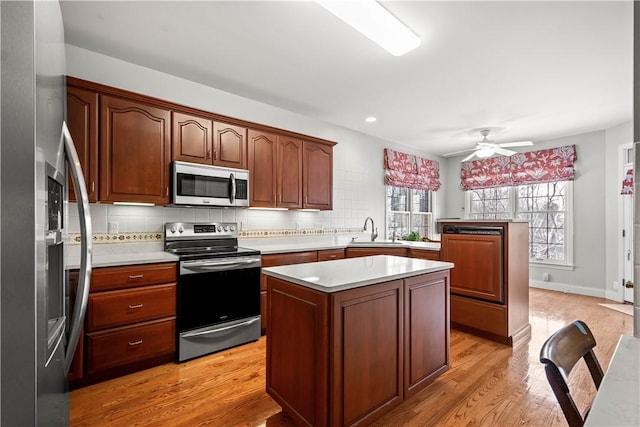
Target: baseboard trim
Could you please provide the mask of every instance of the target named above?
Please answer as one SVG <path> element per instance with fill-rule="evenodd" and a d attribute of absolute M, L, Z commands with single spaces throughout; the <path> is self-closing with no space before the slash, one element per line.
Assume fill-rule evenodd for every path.
<path fill-rule="evenodd" d="M 553 282 L 547 282 L 535 280 L 530 280 L 529 283 L 530 287 L 576 294 L 578 294 L 596 297 L 607 298 L 606 291 L 603 289 L 596 289 L 588 287 L 579 286 L 561 283 Z"/>

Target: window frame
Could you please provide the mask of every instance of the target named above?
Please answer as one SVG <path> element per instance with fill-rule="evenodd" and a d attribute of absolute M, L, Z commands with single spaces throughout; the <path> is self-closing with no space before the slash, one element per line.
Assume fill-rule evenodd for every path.
<path fill-rule="evenodd" d="M 414 203 L 414 189 L 408 188 L 385 185 L 385 239 L 392 239 L 389 221 L 390 213 L 408 215 L 408 232 L 413 231 L 414 215 L 427 216 L 428 218 L 428 232 L 426 236 L 421 235 L 421 238 L 425 238 L 432 239 L 435 233 L 434 212 L 436 208 L 436 192 L 429 190 L 417 190 L 420 191 L 426 191 L 428 194 L 430 212 L 413 211 Z M 404 189 L 408 192 L 407 201 L 409 209 L 408 211 L 392 211 L 390 208 L 388 192 L 389 187 Z M 401 236 L 396 236 L 396 239 L 401 239 Z"/>
<path fill-rule="evenodd" d="M 555 181 L 551 183 L 559 182 L 563 182 L 565 186 L 565 221 L 564 226 L 565 238 L 565 260 L 561 261 L 551 260 L 544 260 L 533 258 L 529 258 L 530 264 L 561 269 L 574 269 L 574 241 L 573 237 L 574 223 L 574 186 L 573 181 Z M 518 214 L 523 213 L 529 214 L 533 211 L 520 211 L 518 200 L 519 195 L 518 188 L 525 185 L 537 185 L 535 184 L 523 184 L 519 186 L 505 186 L 499 188 L 508 188 L 509 200 L 509 220 L 517 220 Z M 472 192 L 475 190 L 465 190 L 465 218 L 471 220 L 473 213 L 471 210 L 472 206 Z M 486 221 L 492 219 L 482 219 Z M 501 221 L 501 219 L 496 219 L 496 221 Z M 542 212 L 550 212 L 548 211 L 539 211 Z"/>

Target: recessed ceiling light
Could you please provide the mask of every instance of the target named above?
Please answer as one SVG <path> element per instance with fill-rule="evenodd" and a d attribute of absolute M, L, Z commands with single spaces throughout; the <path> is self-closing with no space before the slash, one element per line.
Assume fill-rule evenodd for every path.
<path fill-rule="evenodd" d="M 421 42 L 420 38 L 381 5 L 373 0 L 346 1 L 316 0 L 318 4 L 333 14 L 395 56 L 401 56 L 418 47 Z"/>
<path fill-rule="evenodd" d="M 372 123 L 376 121 L 377 120 L 376 117 L 370 116 L 372 117 L 369 117 L 365 118 L 365 122 L 370 123 Z"/>

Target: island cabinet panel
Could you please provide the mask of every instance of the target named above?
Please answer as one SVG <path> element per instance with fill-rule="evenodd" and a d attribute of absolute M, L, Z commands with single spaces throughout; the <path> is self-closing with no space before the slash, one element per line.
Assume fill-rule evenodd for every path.
<path fill-rule="evenodd" d="M 449 318 L 449 276 L 446 272 L 418 276 L 405 279 L 405 328 L 405 377 L 404 381 L 405 389 L 405 399 L 410 397 L 432 382 L 437 377 L 448 369 L 450 363 L 449 340 L 450 333 Z"/>
<path fill-rule="evenodd" d="M 176 111 L 172 113 L 172 159 L 176 160 L 194 163 L 208 164 L 212 164 L 213 140 L 213 120 Z"/>
<path fill-rule="evenodd" d="M 332 359 L 334 363 L 331 384 L 332 425 L 345 426 L 370 422 L 398 405 L 403 399 L 403 280 L 399 280 L 368 287 L 359 288 L 336 293 L 332 297 L 333 343 Z"/>
<path fill-rule="evenodd" d="M 171 154 L 171 110 L 121 97 L 102 95 L 100 101 L 100 200 L 104 202 L 143 202 L 163 205 L 169 203 L 169 181 Z"/>
<path fill-rule="evenodd" d="M 449 274 L 447 269 L 436 272 L 411 276 L 404 279 L 385 281 L 336 292 L 322 292 L 308 287 L 267 275 L 268 313 L 271 319 L 268 325 L 267 356 L 267 392 L 299 425 L 316 426 L 346 426 L 371 424 L 377 419 L 429 384 L 449 368 Z"/>
<path fill-rule="evenodd" d="M 325 294 L 270 277 L 269 296 L 269 332 L 267 352 L 267 391 L 283 408 L 289 414 L 304 425 L 315 426 L 328 426 L 329 405 L 328 398 L 329 375 L 328 344 L 328 298 Z"/>
<path fill-rule="evenodd" d="M 98 93 L 93 90 L 67 85 L 67 122 L 80 162 L 88 192 L 89 202 L 98 202 Z M 73 185 L 69 185 L 69 201 L 76 201 Z M 69 184 L 71 180 L 69 175 Z"/>
<path fill-rule="evenodd" d="M 331 210 L 333 189 L 332 181 L 333 171 L 333 147 L 329 145 L 305 141 L 303 143 L 303 165 L 304 175 L 303 180 L 304 208 L 310 209 Z"/>

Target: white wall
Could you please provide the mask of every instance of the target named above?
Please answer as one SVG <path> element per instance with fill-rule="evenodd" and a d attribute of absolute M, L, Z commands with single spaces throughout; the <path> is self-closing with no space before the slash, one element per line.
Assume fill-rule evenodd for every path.
<path fill-rule="evenodd" d="M 162 231 L 162 223 L 170 221 L 219 220 L 243 222 L 247 229 L 344 228 L 362 227 L 365 218 L 371 215 L 380 231 L 380 236 L 384 235 L 384 196 L 383 149 L 387 147 L 437 160 L 443 165 L 442 160 L 411 148 L 333 125 L 167 74 L 73 46 L 66 45 L 67 73 L 71 76 L 151 96 L 211 112 L 331 140 L 338 143 L 334 148 L 334 210 L 322 212 L 270 211 L 238 209 L 212 209 L 140 208 L 120 206 L 98 205 L 92 206 L 96 233 L 106 233 L 108 221 L 118 220 L 121 232 L 152 231 Z M 73 220 L 69 226 L 69 232 L 77 232 L 77 224 Z"/>
<path fill-rule="evenodd" d="M 607 297 L 614 299 L 613 282 L 616 278 L 617 252 L 617 223 L 618 195 L 620 191 L 621 179 L 616 165 L 618 145 L 631 141 L 631 123 L 627 122 L 611 129 L 544 141 L 535 143 L 535 150 L 575 144 L 577 148 L 576 177 L 574 183 L 574 269 L 560 269 L 531 263 L 530 270 L 530 284 L 534 286 L 589 295 Z M 447 171 L 446 180 L 455 181 L 458 185 L 450 185 L 446 195 L 447 204 L 445 215 L 452 217 L 464 217 L 464 194 L 459 185 L 460 163 L 461 157 L 448 159 L 446 165 Z M 542 282 L 542 273 L 550 273 L 550 282 Z M 529 148 L 520 151 L 533 150 Z"/>

